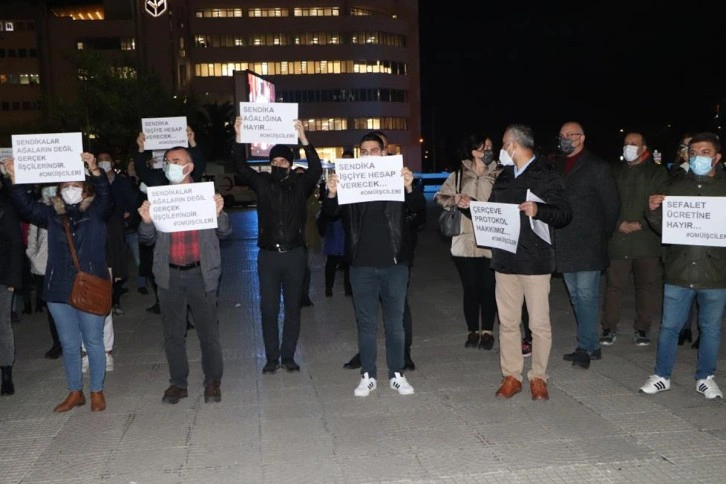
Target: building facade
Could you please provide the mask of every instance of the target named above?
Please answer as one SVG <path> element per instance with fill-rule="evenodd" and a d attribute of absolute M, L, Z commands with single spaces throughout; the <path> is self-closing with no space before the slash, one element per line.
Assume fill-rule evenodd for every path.
<path fill-rule="evenodd" d="M 370 0 L 365 2 L 308 0 L 304 3 L 288 0 L 265 1 L 231 0 L 107 0 L 97 5 L 83 5 L 58 8 L 38 14 L 36 38 L 53 48 L 37 47 L 41 86 L 47 82 L 50 96 L 73 97 L 76 74 L 67 59 L 77 50 L 93 50 L 125 60 L 128 65 L 119 68 L 119 75 L 129 75 L 141 68 L 155 72 L 168 90 L 179 95 L 193 95 L 204 103 L 234 101 L 234 72 L 248 69 L 273 81 L 276 87 L 276 102 L 298 102 L 300 117 L 323 158 L 332 159 L 354 146 L 364 133 L 378 128 L 386 132 L 394 151 L 402 154 L 407 165 L 419 170 L 421 165 L 421 133 L 418 19 L 418 2 L 414 0 Z M 15 72 L 31 69 L 16 65 Z M 3 99 L 3 85 L 0 85 L 0 104 Z M 0 58 L 0 71 L 7 59 Z"/>

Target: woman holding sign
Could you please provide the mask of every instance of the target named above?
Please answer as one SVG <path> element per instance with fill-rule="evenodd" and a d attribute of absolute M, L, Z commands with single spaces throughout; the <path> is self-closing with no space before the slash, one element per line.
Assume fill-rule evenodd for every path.
<path fill-rule="evenodd" d="M 55 321 L 63 351 L 65 371 L 69 393 L 65 400 L 54 408 L 54 412 L 64 412 L 85 404 L 81 366 L 81 341 L 85 344 L 90 366 L 91 411 L 103 411 L 106 407 L 103 391 L 106 360 L 103 339 L 104 316 L 99 316 L 76 309 L 68 303 L 76 272 L 64 225 L 64 218 L 68 217 L 72 239 L 82 270 L 102 278 L 109 278 L 105 250 L 107 229 L 106 222 L 111 215 L 113 206 L 108 179 L 104 171 L 98 168 L 95 156 L 90 153 L 82 153 L 82 158 L 90 174 L 85 181 L 60 182 L 51 205 L 33 199 L 22 185 L 14 185 L 12 191 L 12 201 L 23 219 L 48 231 L 48 257 L 44 281 L 43 297 Z M 3 162 L 12 183 L 15 183 L 14 159 L 10 158 Z"/>
<path fill-rule="evenodd" d="M 492 139 L 478 135 L 471 135 L 465 139 L 459 153 L 461 159 L 460 168 L 452 173 L 443 184 L 435 196 L 436 202 L 445 209 L 456 207 L 462 211 L 460 234 L 452 237 L 450 252 L 463 286 L 463 309 L 468 331 L 465 347 L 491 350 L 494 343 L 493 328 L 496 311 L 494 272 L 490 269 L 491 249 L 477 246 L 473 225 L 469 210 L 469 201 L 488 201 L 492 187 L 501 169 L 494 160 Z"/>

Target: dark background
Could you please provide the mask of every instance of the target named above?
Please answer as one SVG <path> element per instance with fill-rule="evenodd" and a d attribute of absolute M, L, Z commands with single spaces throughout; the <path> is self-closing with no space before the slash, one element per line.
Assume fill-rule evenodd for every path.
<path fill-rule="evenodd" d="M 672 160 L 680 137 L 685 131 L 717 130 L 716 105 L 726 101 L 726 47 L 723 34 L 726 2 L 713 0 L 660 2 L 635 0 L 628 2 L 581 1 L 577 3 L 549 1 L 494 2 L 449 0 L 445 2 L 420 1 L 422 99 L 425 146 L 435 150 L 437 170 L 451 164 L 454 150 L 467 134 L 478 133 L 493 137 L 497 153 L 505 126 L 513 121 L 533 126 L 536 140 L 546 152 L 555 149 L 554 139 L 564 121 L 581 121 L 587 135 L 587 146 L 601 156 L 614 160 L 621 153 L 624 130 L 642 130 L 652 148 L 661 150 L 664 162 Z"/>
<path fill-rule="evenodd" d="M 621 151 L 625 131 L 636 130 L 643 132 L 652 149 L 661 150 L 664 162 L 672 160 L 680 136 L 687 131 L 719 131 L 721 119 L 716 119 L 717 106 L 726 102 L 726 0 L 656 1 L 651 0 L 566 2 L 550 0 L 491 1 L 486 0 L 420 0 L 420 28 L 424 171 L 439 170 L 458 162 L 454 151 L 468 134 L 481 133 L 493 138 L 497 153 L 506 124 L 514 122 L 530 124 L 543 151 L 553 151 L 560 125 L 572 119 L 584 124 L 588 147 L 601 156 L 615 160 Z M 96 2 L 80 0 L 48 0 L 49 6 Z"/>

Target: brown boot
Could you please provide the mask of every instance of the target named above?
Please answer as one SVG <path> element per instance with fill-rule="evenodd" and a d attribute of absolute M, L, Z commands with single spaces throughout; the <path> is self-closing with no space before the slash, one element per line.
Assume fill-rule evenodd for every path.
<path fill-rule="evenodd" d="M 63 402 L 54 408 L 54 412 L 58 413 L 67 412 L 75 407 L 80 406 L 85 404 L 85 399 L 84 395 L 82 391 L 71 391 Z"/>
<path fill-rule="evenodd" d="M 98 392 L 90 392 L 91 402 L 91 409 L 93 412 L 102 411 L 106 409 L 106 404 L 104 395 L 102 390 Z"/>

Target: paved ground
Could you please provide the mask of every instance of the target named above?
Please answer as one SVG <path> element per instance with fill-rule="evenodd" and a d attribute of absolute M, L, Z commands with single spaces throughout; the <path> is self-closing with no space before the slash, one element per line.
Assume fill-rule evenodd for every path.
<path fill-rule="evenodd" d="M 261 375 L 264 362 L 256 291 L 255 211 L 241 210 L 234 213 L 235 235 L 223 245 L 224 273 L 219 302 L 225 361 L 222 403 L 203 403 L 198 342 L 193 330 L 188 336 L 191 364 L 190 397 L 173 406 L 160 403 L 168 378 L 159 317 L 145 312 L 153 298 L 132 293 L 123 297 L 124 316 L 115 317 L 115 370 L 106 376 L 107 411 L 92 414 L 88 405 L 64 414 L 54 414 L 51 409 L 67 395 L 62 362 L 42 358 L 51 343 L 44 314 L 27 316 L 15 326 L 17 347 L 16 396 L 0 398 L 0 483 L 379 483 L 383 482 L 434 483 L 609 483 L 726 482 L 726 408 L 722 401 L 707 401 L 694 390 L 695 349 L 681 347 L 671 392 L 644 397 L 636 391 L 652 371 L 656 347 L 635 347 L 631 342 L 632 295 L 626 301 L 620 337 L 588 371 L 574 369 L 560 357 L 574 347 L 574 322 L 561 279 L 553 279 L 551 299 L 554 340 L 550 369 L 550 401 L 534 403 L 526 391 L 505 402 L 493 396 L 500 382 L 497 345 L 489 352 L 464 348 L 466 331 L 460 309 L 460 285 L 446 245 L 435 235 L 433 219 L 421 236 L 410 291 L 415 328 L 413 354 L 418 369 L 408 374 L 416 395 L 402 397 L 383 384 L 366 399 L 352 396 L 359 377 L 356 371 L 342 369 L 342 365 L 357 349 L 352 307 L 339 283 L 332 298 L 323 296 L 322 256 L 315 259 L 312 296 L 315 306 L 304 309 L 302 334 L 297 356 L 302 372 Z M 717 376 L 723 388 L 726 384 L 722 370 Z M 384 368 L 383 351 L 379 352 L 379 366 Z"/>

